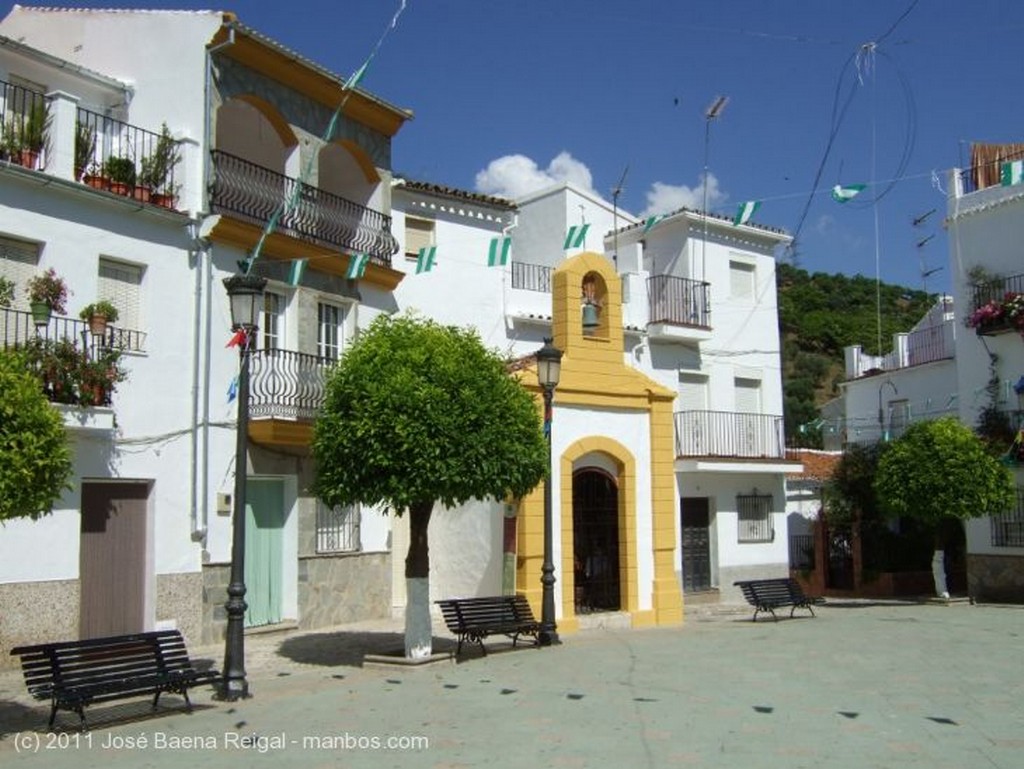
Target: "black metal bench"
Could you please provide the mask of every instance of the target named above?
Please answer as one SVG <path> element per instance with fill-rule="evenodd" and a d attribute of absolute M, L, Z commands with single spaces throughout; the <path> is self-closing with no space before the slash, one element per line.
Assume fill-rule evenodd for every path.
<path fill-rule="evenodd" d="M 51 704 L 49 726 L 52 730 L 57 711 L 63 709 L 78 712 L 82 730 L 86 728 L 84 707 L 94 703 L 138 696 L 153 696 L 152 707 L 156 709 L 160 695 L 165 692 L 180 694 L 184 699 L 188 712 L 192 709 L 187 690 L 191 687 L 220 680 L 221 674 L 215 670 L 199 671 L 193 667 L 180 632 L 176 629 L 91 639 L 22 646 L 11 649 L 11 655 L 20 656 L 23 673 L 29 693 L 38 700 L 49 700 Z"/>
<path fill-rule="evenodd" d="M 733 584 L 740 587 L 746 600 L 755 610 L 752 620 L 756 622 L 758 613 L 764 611 L 770 613 L 776 622 L 777 618 L 774 609 L 791 606 L 790 617 L 792 618 L 797 608 L 805 608 L 814 616 L 812 605 L 824 603 L 824 599 L 820 597 L 807 597 L 797 581 L 791 578 L 771 578 L 767 579 L 737 581 Z"/>
<path fill-rule="evenodd" d="M 440 607 L 448 630 L 458 637 L 458 646 L 456 655 L 460 654 L 463 641 L 477 641 L 486 656 L 483 639 L 491 635 L 504 635 L 510 637 L 515 647 L 520 636 L 531 636 L 535 645 L 539 644 L 538 635 L 541 624 L 535 620 L 525 595 L 518 595 L 436 600 Z"/>

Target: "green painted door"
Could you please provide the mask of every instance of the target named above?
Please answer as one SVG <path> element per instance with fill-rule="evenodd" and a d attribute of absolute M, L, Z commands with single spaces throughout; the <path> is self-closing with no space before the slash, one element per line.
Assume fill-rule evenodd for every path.
<path fill-rule="evenodd" d="M 247 590 L 245 597 L 247 607 L 245 624 L 249 627 L 278 623 L 282 620 L 283 571 L 283 535 L 285 519 L 283 481 L 275 480 L 249 479 L 247 483 L 246 502 L 246 540 L 245 579 Z"/>

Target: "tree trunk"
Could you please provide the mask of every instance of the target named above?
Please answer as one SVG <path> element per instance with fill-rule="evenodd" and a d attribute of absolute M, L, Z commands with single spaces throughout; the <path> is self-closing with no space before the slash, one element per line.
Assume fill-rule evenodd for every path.
<path fill-rule="evenodd" d="M 944 556 L 944 550 L 940 549 L 936 549 L 933 554 L 932 565 L 932 569 L 935 586 L 936 595 L 941 598 L 948 599 L 949 595 L 946 578 Z"/>
<path fill-rule="evenodd" d="M 405 657 L 412 659 L 421 659 L 430 657 L 432 653 L 432 632 L 429 605 L 429 567 L 428 528 L 434 501 L 412 503 L 409 509 L 410 542 L 405 564 L 405 573 L 407 585 L 407 600 L 405 622 Z"/>

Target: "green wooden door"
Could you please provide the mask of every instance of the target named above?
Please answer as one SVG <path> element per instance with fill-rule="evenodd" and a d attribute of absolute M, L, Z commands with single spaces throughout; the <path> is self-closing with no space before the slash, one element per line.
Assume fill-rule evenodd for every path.
<path fill-rule="evenodd" d="M 245 597 L 247 607 L 245 624 L 250 627 L 278 623 L 282 618 L 283 572 L 283 534 L 285 519 L 283 481 L 255 479 L 247 481 L 246 504 L 246 542 L 245 579 L 247 590 Z"/>

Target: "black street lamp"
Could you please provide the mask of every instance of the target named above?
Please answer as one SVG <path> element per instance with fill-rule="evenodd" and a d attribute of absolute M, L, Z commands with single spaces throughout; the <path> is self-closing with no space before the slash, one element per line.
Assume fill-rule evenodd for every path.
<path fill-rule="evenodd" d="M 542 606 L 539 639 L 541 645 L 560 644 L 555 619 L 554 586 L 556 580 L 554 576 L 553 551 L 552 491 L 553 473 L 551 447 L 552 400 L 554 391 L 559 381 L 562 351 L 552 345 L 552 338 L 545 338 L 543 347 L 536 352 L 538 381 L 543 390 L 544 406 L 544 429 L 547 445 L 549 474 L 545 481 L 544 496 L 544 549 L 541 580 L 542 586 Z"/>
<path fill-rule="evenodd" d="M 220 693 L 221 699 L 232 700 L 249 696 L 244 663 L 244 617 L 247 606 L 245 602 L 245 551 L 247 459 L 249 404 L 249 370 L 250 352 L 255 342 L 266 282 L 265 278 L 248 275 L 235 275 L 223 281 L 229 297 L 233 330 L 239 345 L 240 365 L 238 381 L 238 404 L 230 580 L 227 590 L 228 598 L 226 603 L 227 623 L 225 644 L 224 677 Z"/>

